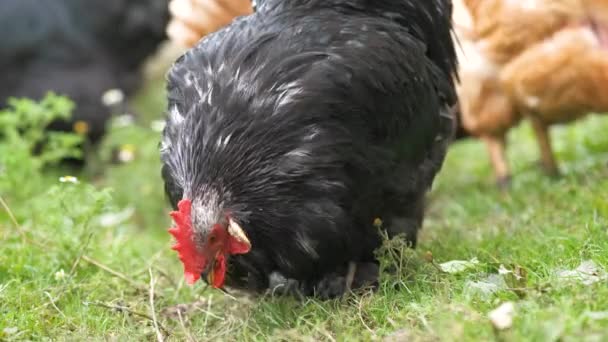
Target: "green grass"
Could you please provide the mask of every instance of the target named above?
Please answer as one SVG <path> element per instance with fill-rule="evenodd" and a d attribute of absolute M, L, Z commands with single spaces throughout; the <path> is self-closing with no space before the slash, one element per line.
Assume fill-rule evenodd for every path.
<path fill-rule="evenodd" d="M 347 340 L 374 340 L 391 336 L 398 340 L 602 341 L 608 339 L 608 288 L 606 279 L 587 286 L 578 281 L 568 281 L 557 274 L 560 270 L 576 268 L 582 261 L 593 260 L 601 270 L 608 267 L 608 118 L 594 117 L 566 127 L 555 128 L 553 135 L 563 176 L 555 181 L 544 176 L 536 166 L 537 150 L 528 125 L 511 132 L 509 155 L 515 174 L 512 190 L 506 194 L 495 190 L 484 147 L 476 140 L 454 144 L 431 195 L 427 219 L 417 251 L 409 251 L 398 241 L 388 242 L 381 254 L 383 262 L 399 265 L 396 275 L 383 275 L 381 288 L 375 293 L 365 293 L 330 302 L 310 300 L 303 302 L 282 298 L 233 298 L 198 284 L 191 288 L 183 283 L 180 264 L 170 246 L 168 210 L 162 191 L 157 150 L 159 133 L 149 127 L 150 117 L 133 126 L 113 127 L 99 154 L 102 162 L 110 160 L 112 148 L 126 144 L 135 145 L 133 162 L 115 165 L 100 163 L 78 174 L 81 183 L 59 183 L 58 176 L 70 171 L 58 169 L 50 161 L 33 158 L 21 146 L 24 141 L 0 142 L 0 191 L 20 227 L 16 227 L 5 210 L 0 210 L 0 340 L 85 340 L 156 340 L 152 314 L 168 333 L 167 340 L 185 340 L 189 334 L 199 340 L 282 340 L 286 341 Z M 487 313 L 508 300 L 516 304 L 512 328 L 495 332 Z M 517 282 L 509 274 L 493 294 L 478 289 L 496 279 L 501 263 L 507 270 L 524 269 L 526 275 Z M 467 260 L 478 258 L 478 265 L 459 273 L 439 272 L 437 265 L 452 260 Z M 174 308 L 176 304 L 198 303 L 179 319 Z M 70 153 L 68 137 L 50 153 Z M 154 283 L 154 306 L 150 301 L 151 279 Z"/>

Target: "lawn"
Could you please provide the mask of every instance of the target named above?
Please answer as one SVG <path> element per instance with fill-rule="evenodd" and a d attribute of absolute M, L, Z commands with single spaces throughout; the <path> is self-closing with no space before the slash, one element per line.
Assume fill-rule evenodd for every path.
<path fill-rule="evenodd" d="M 564 174 L 558 179 L 548 179 L 536 166 L 537 150 L 529 127 L 525 124 L 511 133 L 509 155 L 516 176 L 509 192 L 495 190 L 485 150 L 477 140 L 454 144 L 429 199 L 428 215 L 417 251 L 407 250 L 398 240 L 388 242 L 379 253 L 384 265 L 397 264 L 396 274 L 383 274 L 380 289 L 328 302 L 309 300 L 302 302 L 287 298 L 252 298 L 205 289 L 201 282 L 192 287 L 184 284 L 179 261 L 170 246 L 168 209 L 162 191 L 157 150 L 159 135 L 156 119 L 160 118 L 163 92 L 153 86 L 139 105 L 148 115 L 131 124 L 122 118 L 115 121 L 94 162 L 82 172 L 53 166 L 55 157 L 74 153 L 72 136 L 53 137 L 54 147 L 37 158 L 30 155 L 25 142 L 36 139 L 37 128 L 30 128 L 31 134 L 0 143 L 0 247 L 0 340 L 211 340 L 240 341 L 250 340 L 303 341 L 332 340 L 451 341 L 601 341 L 608 340 L 608 219 L 608 117 L 592 117 L 572 125 L 553 129 L 555 147 Z M 36 104 L 23 105 L 25 111 L 64 111 L 65 104 L 60 101 L 50 109 Z M 505 303 L 513 304 L 511 314 L 489 314 Z M 109 163 L 118 148 L 129 162 Z"/>

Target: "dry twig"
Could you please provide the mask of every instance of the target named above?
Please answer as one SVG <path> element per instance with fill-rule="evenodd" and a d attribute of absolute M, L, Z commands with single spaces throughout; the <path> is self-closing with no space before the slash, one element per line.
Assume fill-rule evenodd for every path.
<path fill-rule="evenodd" d="M 358 315 L 360 320 L 362 324 L 372 335 L 373 336 L 375 336 L 375 332 L 367 325 L 363 316 L 362 310 L 362 306 L 365 295 L 363 295 L 360 299 L 358 305 Z"/>
<path fill-rule="evenodd" d="M 128 307 L 120 305 L 107 304 L 99 301 L 93 302 L 84 302 L 83 305 L 91 305 L 100 307 L 121 312 L 125 312 L 139 317 L 144 318 L 154 323 L 154 318 L 147 314 L 133 310 Z M 163 331 L 165 335 L 169 335 L 169 331 L 164 328 L 164 326 L 157 322 L 158 328 Z"/>
<path fill-rule="evenodd" d="M 164 271 L 158 267 L 155 267 L 153 266 L 156 271 L 157 272 L 168 281 L 173 288 L 176 289 L 178 288 L 178 285 L 172 277 Z"/>
<path fill-rule="evenodd" d="M 120 272 L 116 271 L 105 265 L 83 254 L 82 259 L 106 272 L 115 276 L 127 282 L 139 290 L 145 291 L 147 289 L 144 285 L 137 282 L 128 277 Z"/>
<path fill-rule="evenodd" d="M 8 214 L 9 218 L 13 224 L 17 229 L 22 238 L 22 241 L 25 245 L 25 242 L 31 242 L 27 237 L 27 236 L 24 229 L 18 222 L 16 218 L 8 205 L 0 195 L 0 204 L 6 212 Z"/>
<path fill-rule="evenodd" d="M 189 342 L 196 342 L 196 340 L 191 334 L 185 325 L 185 324 L 182 317 L 181 311 L 178 310 L 177 313 L 179 322 L 183 332 Z"/>
<path fill-rule="evenodd" d="M 62 317 L 66 322 L 67 323 L 73 327 L 71 328 L 76 328 L 76 327 L 71 321 L 57 306 L 54 299 L 52 297 L 50 293 L 46 291 L 44 291 L 44 294 L 49 298 L 50 304 Z"/>
<path fill-rule="evenodd" d="M 164 338 L 162 334 L 159 329 L 159 324 L 157 321 L 154 303 L 154 286 L 155 284 L 153 275 L 152 270 L 153 269 L 149 268 L 150 281 L 149 290 L 149 298 L 152 320 L 157 337 L 158 342 L 163 342 Z"/>
<path fill-rule="evenodd" d="M 80 261 L 84 256 L 84 254 L 90 243 L 93 235 L 93 233 L 89 233 L 79 253 L 78 252 L 78 257 L 75 259 L 69 272 L 69 276 L 71 277 L 73 276 Z"/>

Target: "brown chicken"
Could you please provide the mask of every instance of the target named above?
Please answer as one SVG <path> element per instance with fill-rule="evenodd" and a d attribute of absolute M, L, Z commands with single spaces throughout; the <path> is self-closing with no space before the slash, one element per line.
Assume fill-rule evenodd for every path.
<path fill-rule="evenodd" d="M 590 112 L 608 112 L 608 97 L 603 89 L 608 89 L 608 0 L 531 0 L 521 1 L 499 0 L 454 0 L 454 18 L 457 36 L 461 43 L 460 60 L 460 83 L 458 90 L 462 125 L 467 131 L 483 140 L 487 145 L 498 182 L 504 185 L 509 181 L 510 173 L 505 154 L 505 137 L 508 130 L 519 122 L 522 115 L 530 120 L 538 139 L 543 166 L 549 174 L 558 174 L 558 169 L 551 148 L 548 127 L 553 124 L 564 123 L 581 117 Z"/>
<path fill-rule="evenodd" d="M 569 24 L 573 18 L 578 18 L 584 15 L 585 10 L 580 0 L 463 0 L 471 15 L 473 23 L 474 39 L 480 42 L 479 46 L 488 57 L 498 63 L 506 63 L 533 44 L 545 39 Z"/>
<path fill-rule="evenodd" d="M 459 42 L 457 49 L 459 64 L 459 81 L 456 88 L 459 99 L 459 124 L 471 135 L 479 137 L 487 146 L 498 181 L 504 183 L 508 180 L 509 171 L 504 154 L 504 147 L 506 132 L 520 120 L 520 116 L 515 110 L 512 103 L 502 88 L 499 80 L 500 64 L 492 60 L 480 46 L 483 42 L 476 39 L 474 23 L 473 19 L 463 0 L 453 0 L 454 7 L 453 16 L 455 34 Z"/>
<path fill-rule="evenodd" d="M 185 47 L 191 47 L 204 36 L 215 31 L 228 24 L 236 17 L 249 14 L 253 12 L 251 0 L 171 0 L 169 7 L 172 19 L 167 27 L 167 33 L 171 40 Z"/>

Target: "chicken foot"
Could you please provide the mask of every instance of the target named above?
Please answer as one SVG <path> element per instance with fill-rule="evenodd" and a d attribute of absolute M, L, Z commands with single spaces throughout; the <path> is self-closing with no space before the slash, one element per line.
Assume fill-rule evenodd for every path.
<path fill-rule="evenodd" d="M 269 274 L 269 288 L 268 292 L 272 295 L 283 296 L 293 296 L 302 299 L 306 296 L 306 289 L 303 283 L 295 279 L 284 277 L 280 272 L 276 271 Z"/>
<path fill-rule="evenodd" d="M 346 272 L 331 272 L 324 276 L 316 284 L 309 284 L 293 279 L 288 278 L 275 271 L 269 277 L 269 290 L 272 295 L 290 295 L 299 298 L 311 295 L 323 300 L 341 297 L 346 293 L 364 287 L 377 285 L 379 270 L 378 265 L 374 263 L 361 263 L 349 262 Z"/>

